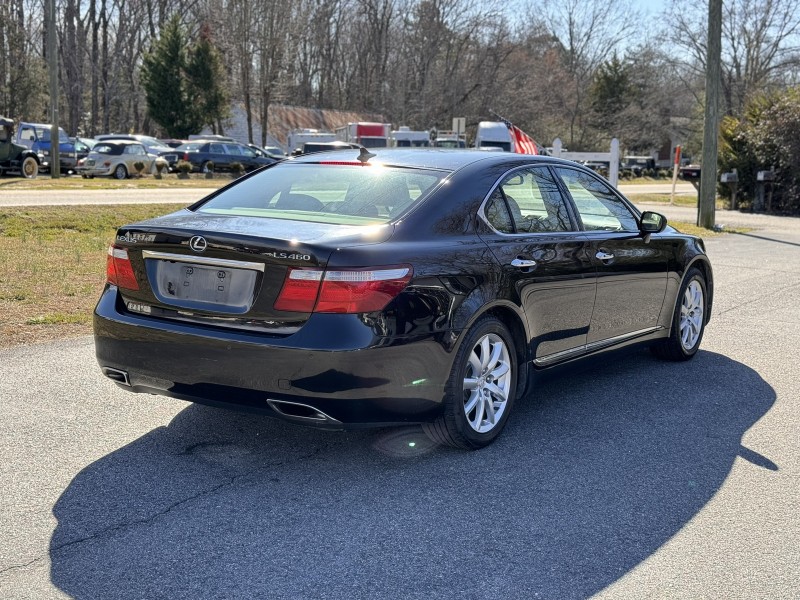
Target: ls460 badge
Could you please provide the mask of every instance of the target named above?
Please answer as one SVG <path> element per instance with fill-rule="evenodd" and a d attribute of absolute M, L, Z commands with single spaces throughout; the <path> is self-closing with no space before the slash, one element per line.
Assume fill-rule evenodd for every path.
<path fill-rule="evenodd" d="M 311 261 L 311 255 L 301 254 L 296 253 L 276 252 L 266 252 L 265 255 L 266 256 L 278 259 L 296 260 L 305 261 Z"/>
<path fill-rule="evenodd" d="M 136 233 L 126 232 L 125 235 L 117 235 L 117 241 L 121 242 L 132 243 L 143 242 L 147 243 L 155 241 L 156 235 L 152 234 Z"/>

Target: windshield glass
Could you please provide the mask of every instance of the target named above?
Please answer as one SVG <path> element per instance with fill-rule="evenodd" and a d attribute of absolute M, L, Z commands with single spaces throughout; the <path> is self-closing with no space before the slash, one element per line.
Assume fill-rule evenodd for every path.
<path fill-rule="evenodd" d="M 404 213 L 445 177 L 448 173 L 428 170 L 391 168 L 375 164 L 366 166 L 346 164 L 282 164 L 258 173 L 225 190 L 196 209 L 201 213 L 277 218 L 336 224 L 363 225 L 389 222 Z"/>

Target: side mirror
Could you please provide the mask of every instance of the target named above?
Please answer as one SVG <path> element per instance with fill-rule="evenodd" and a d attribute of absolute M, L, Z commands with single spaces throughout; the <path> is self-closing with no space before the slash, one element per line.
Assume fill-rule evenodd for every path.
<path fill-rule="evenodd" d="M 659 213 L 650 211 L 646 211 L 642 213 L 639 225 L 640 231 L 644 236 L 651 234 L 663 232 L 667 224 L 667 218 Z"/>

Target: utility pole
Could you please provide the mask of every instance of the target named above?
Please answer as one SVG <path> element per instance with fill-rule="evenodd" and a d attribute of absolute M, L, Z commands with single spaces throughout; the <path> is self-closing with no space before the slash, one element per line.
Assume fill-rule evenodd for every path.
<path fill-rule="evenodd" d="M 47 58 L 50 81 L 51 136 L 50 165 L 51 178 L 56 179 L 60 177 L 60 158 L 59 147 L 60 143 L 59 132 L 59 123 L 58 102 L 59 98 L 58 83 L 58 62 L 56 38 L 56 17 L 55 0 L 47 0 L 46 18 L 47 22 Z"/>
<path fill-rule="evenodd" d="M 721 70 L 720 64 L 721 48 L 722 0 L 709 0 L 708 32 L 706 70 L 706 86 L 703 155 L 698 208 L 697 225 L 711 230 L 715 224 L 715 211 L 719 124 L 720 120 L 719 105 Z"/>

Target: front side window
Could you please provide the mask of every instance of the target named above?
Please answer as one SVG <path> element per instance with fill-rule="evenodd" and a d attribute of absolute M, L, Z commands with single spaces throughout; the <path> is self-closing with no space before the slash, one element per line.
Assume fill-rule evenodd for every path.
<path fill-rule="evenodd" d="M 281 164 L 245 179 L 215 196 L 198 208 L 198 212 L 204 213 L 291 219 L 325 223 L 337 223 L 353 225 L 364 225 L 388 222 L 398 217 L 423 198 L 446 176 L 446 172 L 426 170 L 354 165 L 301 163 L 297 164 Z"/>
<path fill-rule="evenodd" d="M 635 232 L 639 229 L 636 217 L 620 198 L 605 184 L 593 175 L 573 169 L 559 167 L 557 170 L 572 197 L 586 231 L 628 231 Z"/>
<path fill-rule="evenodd" d="M 487 204 L 485 211 L 487 219 L 494 228 L 503 233 L 542 233 L 572 231 L 573 229 L 565 201 L 551 172 L 546 167 L 533 167 L 516 171 L 504 177 Z"/>

